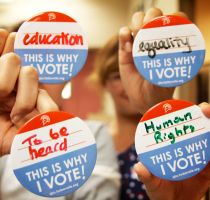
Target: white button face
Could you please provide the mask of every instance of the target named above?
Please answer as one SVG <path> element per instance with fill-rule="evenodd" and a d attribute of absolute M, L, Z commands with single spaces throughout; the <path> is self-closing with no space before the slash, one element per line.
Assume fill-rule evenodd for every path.
<path fill-rule="evenodd" d="M 84 184 L 91 174 L 96 162 L 96 145 L 94 137 L 84 122 L 79 118 L 64 112 L 50 112 L 38 115 L 28 122 L 19 130 L 19 134 L 16 135 L 11 149 L 11 157 L 14 174 L 20 183 L 28 190 L 38 195 L 48 197 L 53 197 L 64 196 L 75 191 Z"/>
<path fill-rule="evenodd" d="M 83 32 L 80 27 L 75 20 L 68 16 L 64 14 L 56 12 L 45 12 L 30 19 L 22 24 L 17 33 L 14 45 L 15 51 L 21 58 L 22 62 L 22 66 L 34 66 L 38 70 L 39 74 L 39 81 L 42 83 L 48 83 L 52 84 L 61 83 L 69 81 L 72 77 L 76 76 L 83 67 L 85 63 L 87 57 L 88 49 L 87 41 Z"/>
<path fill-rule="evenodd" d="M 210 143 L 210 129 L 209 127 L 210 119 L 206 118 L 199 107 L 189 102 L 181 100 L 168 100 L 158 104 L 145 113 L 137 127 L 135 138 L 135 145 L 139 160 L 156 176 L 161 178 L 175 181 L 189 178 L 199 173 L 207 164 L 210 158 L 210 153 L 209 149 Z"/>
<path fill-rule="evenodd" d="M 174 16 L 170 15 L 156 18 L 144 26 L 137 34 L 135 38 L 132 52 L 135 65 L 139 72 L 145 79 L 154 84 L 163 87 L 173 87 L 184 84 L 184 83 L 189 81 L 196 75 L 203 64 L 205 56 L 205 46 L 203 37 L 198 28 L 187 19 L 179 16 Z"/>

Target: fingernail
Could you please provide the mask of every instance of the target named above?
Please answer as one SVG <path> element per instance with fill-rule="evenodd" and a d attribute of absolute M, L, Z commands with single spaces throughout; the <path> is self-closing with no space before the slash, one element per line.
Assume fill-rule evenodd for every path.
<path fill-rule="evenodd" d="M 209 104 L 205 102 L 204 102 L 199 105 L 201 109 L 209 109 L 210 108 L 210 104 Z"/>
<path fill-rule="evenodd" d="M 204 106 L 207 107 L 205 106 L 210 106 L 207 102 L 204 102 L 199 105 Z"/>
<path fill-rule="evenodd" d="M 125 51 L 129 53 L 132 52 L 132 46 L 131 42 L 126 42 L 124 47 Z"/>
<path fill-rule="evenodd" d="M 210 104 L 209 104 L 205 102 L 204 102 L 199 105 L 202 111 L 206 117 L 210 118 Z"/>
<path fill-rule="evenodd" d="M 126 27 L 121 27 L 119 33 L 121 35 L 125 35 L 130 34 L 129 28 L 125 26 Z"/>
<path fill-rule="evenodd" d="M 22 117 L 20 115 L 16 115 L 11 117 L 11 121 L 15 124 L 16 124 L 20 121 Z"/>
<path fill-rule="evenodd" d="M 133 15 L 132 20 L 132 22 L 135 29 L 138 29 L 136 28 L 140 29 L 142 26 L 143 21 L 145 13 L 144 15 L 144 12 L 137 12 Z"/>

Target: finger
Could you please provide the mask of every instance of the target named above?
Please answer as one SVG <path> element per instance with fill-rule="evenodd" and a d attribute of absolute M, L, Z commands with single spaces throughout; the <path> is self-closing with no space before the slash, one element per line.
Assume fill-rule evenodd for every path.
<path fill-rule="evenodd" d="M 153 191 L 157 189 L 161 183 L 161 179 L 159 179 L 150 173 L 143 164 L 139 162 L 140 163 L 137 163 L 134 167 L 135 170 L 139 178 L 145 185 L 148 191 Z"/>
<path fill-rule="evenodd" d="M 40 114 L 37 109 L 34 109 L 33 111 L 28 114 L 27 114 L 22 117 L 21 118 L 20 120 L 15 123 L 15 127 L 19 129 L 20 128 L 27 122 L 33 118 L 34 117 L 38 115 L 39 114 Z"/>
<path fill-rule="evenodd" d="M 41 84 L 39 85 L 41 90 L 42 89 L 43 89 L 47 91 L 48 93 L 59 107 L 61 107 L 62 101 L 62 99 L 61 94 L 63 89 L 65 85 L 64 83 L 62 84 L 53 84 L 53 86 L 52 88 L 52 84 Z"/>
<path fill-rule="evenodd" d="M 131 34 L 131 30 L 127 27 L 123 27 L 120 29 L 119 36 L 119 65 L 120 73 L 123 80 L 123 77 L 127 76 L 127 75 L 130 71 L 135 72 L 136 72 L 136 68 L 134 66 L 132 54 L 132 47 L 133 39 Z"/>
<path fill-rule="evenodd" d="M 20 126 L 25 122 L 25 116 L 32 112 L 35 108 L 38 94 L 38 75 L 37 71 L 34 67 L 28 66 L 26 67 L 22 67 L 20 71 L 17 90 L 16 100 L 10 116 L 14 124 L 19 127 Z"/>
<path fill-rule="evenodd" d="M 204 102 L 199 105 L 202 111 L 206 117 L 210 118 L 210 104 L 209 104 L 205 102 Z"/>
<path fill-rule="evenodd" d="M 133 40 L 132 38 L 131 31 L 128 27 L 124 27 L 120 29 L 119 36 L 119 63 L 120 67 L 131 63 L 132 64 L 133 64 L 132 51 L 132 44 Z"/>
<path fill-rule="evenodd" d="M 180 16 L 181 17 L 188 18 L 188 16 L 183 12 L 177 11 L 179 12 L 172 13 L 172 15 Z"/>
<path fill-rule="evenodd" d="M 7 38 L 9 34 L 6 30 L 2 29 L 0 29 L 0 56 L 2 54 L 6 41 Z"/>
<path fill-rule="evenodd" d="M 37 110 L 41 113 L 47 112 L 50 111 L 58 111 L 59 109 L 59 107 L 57 105 L 45 90 L 41 89 L 39 89 L 39 91 L 37 101 Z"/>
<path fill-rule="evenodd" d="M 13 126 L 12 125 L 2 137 L 0 143 L 1 144 L 0 147 L 0 157 L 4 155 L 9 154 L 11 149 L 12 143 L 14 139 L 14 138 L 18 131 L 16 127 Z"/>
<path fill-rule="evenodd" d="M 4 55 L 0 58 L 0 97 L 4 97 L 11 93 L 15 86 L 16 81 L 17 81 L 20 69 L 21 61 L 19 57 L 15 54 L 13 53 L 9 53 Z"/>
<path fill-rule="evenodd" d="M 145 183 L 150 182 L 153 176 L 144 166 L 141 162 L 140 162 L 136 164 L 135 163 L 134 168 L 137 174 L 141 181 Z"/>
<path fill-rule="evenodd" d="M 127 27 L 122 27 L 119 32 L 119 49 L 125 51 L 129 53 L 132 51 L 132 46 L 133 38 L 132 40 L 131 30 Z"/>
<path fill-rule="evenodd" d="M 143 24 L 144 16 L 145 16 L 144 12 L 137 12 L 133 14 L 132 19 L 132 28 L 133 36 L 135 37 L 139 30 L 142 28 Z"/>
<path fill-rule="evenodd" d="M 3 54 L 9 53 L 10 52 L 14 52 L 14 44 L 16 33 L 14 32 L 12 33 L 10 33 L 6 41 L 4 49 L 2 53 Z"/>
<path fill-rule="evenodd" d="M 160 9 L 156 8 L 151 8 L 146 12 L 143 22 L 145 24 L 152 20 L 152 19 L 163 15 L 162 11 Z"/>

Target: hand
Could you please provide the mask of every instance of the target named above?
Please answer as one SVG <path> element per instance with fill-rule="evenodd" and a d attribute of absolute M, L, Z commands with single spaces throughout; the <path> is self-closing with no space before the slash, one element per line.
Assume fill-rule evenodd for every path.
<path fill-rule="evenodd" d="M 182 181 L 170 181 L 161 179 L 153 175 L 144 167 L 142 163 L 139 163 L 135 165 L 135 170 L 140 179 L 145 185 L 147 190 L 147 194 L 148 194 L 151 200 L 200 200 L 205 194 L 210 185 L 210 164 L 209 162 L 205 169 L 200 172 L 200 173 L 193 177 Z M 200 106 L 204 114 L 209 118 L 210 118 L 210 104 L 204 103 L 203 102 Z"/>
<path fill-rule="evenodd" d="M 13 52 L 14 45 L 15 33 L 10 34 L 6 31 L 0 28 L 0 94 L 0 155 L 3 155 L 9 153 L 13 139 L 18 130 L 18 128 L 24 124 L 27 120 L 39 113 L 56 110 L 58 110 L 57 106 L 54 102 L 49 96 L 46 91 L 39 89 L 38 84 L 38 75 L 36 69 L 32 67 L 21 67 L 21 61 L 19 57 Z"/>
<path fill-rule="evenodd" d="M 143 78 L 139 73 L 134 65 L 132 54 L 132 46 L 133 40 L 137 33 L 142 27 L 146 23 L 154 18 L 162 15 L 162 11 L 156 8 L 150 8 L 146 14 L 142 12 L 138 12 L 133 15 L 132 20 L 132 28 L 124 27 L 120 29 L 119 36 L 119 65 L 121 78 L 125 89 L 130 101 L 135 107 L 139 109 L 139 110 L 142 115 L 146 111 L 151 107 L 157 103 L 167 99 L 171 99 L 175 88 L 165 88 L 154 85 Z M 179 13 L 175 13 L 175 15 L 186 16 L 186 15 L 180 12 Z"/>

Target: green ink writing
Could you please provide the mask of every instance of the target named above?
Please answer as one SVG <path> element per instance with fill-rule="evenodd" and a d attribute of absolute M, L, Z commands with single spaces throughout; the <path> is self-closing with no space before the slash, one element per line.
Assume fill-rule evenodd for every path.
<path fill-rule="evenodd" d="M 145 127 L 147 133 L 154 132 L 157 130 L 166 129 L 164 128 L 169 128 L 169 127 L 177 124 L 181 122 L 187 121 L 192 119 L 192 115 L 191 112 L 189 112 L 185 114 L 184 115 L 183 117 L 177 116 L 173 119 L 172 120 L 170 119 L 166 121 L 165 120 L 162 124 L 156 125 L 154 124 L 152 120 L 150 123 L 144 123 Z"/>
<path fill-rule="evenodd" d="M 184 126 L 180 129 L 176 128 L 174 128 L 174 131 L 170 131 L 169 133 L 159 132 L 161 131 L 155 131 L 154 136 L 154 138 L 157 144 L 158 143 L 165 141 L 163 140 L 169 139 L 171 143 L 171 144 L 175 143 L 175 138 L 180 136 L 183 135 L 187 134 L 192 133 L 195 131 L 195 127 L 192 125 L 182 125 Z"/>
<path fill-rule="evenodd" d="M 176 141 L 176 137 L 177 137 L 191 133 L 192 133 L 195 131 L 195 127 L 192 125 L 186 125 L 186 124 L 179 128 L 175 127 L 168 133 L 166 129 L 166 131 L 163 130 L 177 125 L 180 123 L 182 123 L 192 119 L 192 115 L 191 112 L 188 112 L 182 116 L 177 116 L 172 119 L 167 120 L 163 122 L 160 124 L 156 124 L 152 121 L 145 123 L 144 124 L 145 128 L 147 133 L 153 133 L 154 131 L 154 138 L 156 143 L 160 143 L 164 141 L 165 140 L 169 140 L 171 144 L 174 144 Z"/>

